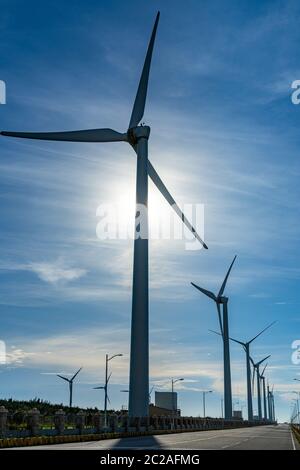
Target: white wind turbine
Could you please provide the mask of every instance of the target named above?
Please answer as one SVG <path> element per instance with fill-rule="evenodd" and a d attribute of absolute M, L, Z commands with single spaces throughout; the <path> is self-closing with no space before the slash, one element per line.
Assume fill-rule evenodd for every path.
<path fill-rule="evenodd" d="M 184 223 L 203 247 L 207 247 L 180 209 L 148 159 L 148 141 L 150 133 L 150 126 L 139 125 L 144 115 L 152 53 L 160 14 L 158 11 L 149 44 L 127 132 L 121 133 L 108 128 L 60 132 L 0 132 L 4 136 L 57 141 L 86 142 L 127 142 L 132 146 L 137 156 L 135 236 L 134 247 L 133 278 L 132 303 L 131 335 L 130 372 L 129 401 L 129 416 L 139 417 L 148 416 L 149 398 L 149 359 L 148 280 L 148 216 L 147 212 L 148 202 L 148 175 L 153 182 Z M 141 215 L 141 207 L 146 208 Z"/>

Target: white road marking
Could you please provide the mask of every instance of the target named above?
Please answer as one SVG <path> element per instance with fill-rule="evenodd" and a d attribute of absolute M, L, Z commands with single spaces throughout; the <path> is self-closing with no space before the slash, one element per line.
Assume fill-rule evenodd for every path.
<path fill-rule="evenodd" d="M 241 444 L 242 441 L 238 441 L 238 442 L 223 446 L 220 448 L 224 449 L 235 446 Z"/>
<path fill-rule="evenodd" d="M 291 438 L 293 447 L 293 450 L 296 450 L 296 448 L 295 444 L 292 430 L 290 429 Z"/>
<path fill-rule="evenodd" d="M 217 436 L 213 436 L 204 438 L 193 439 L 185 440 L 175 440 L 177 441 L 173 443 L 173 445 L 177 445 L 182 443 L 186 443 L 210 440 L 213 439 L 219 439 L 220 437 L 219 435 L 215 435 Z M 109 449 L 127 449 L 132 447 L 121 447 L 115 446 Z M 172 445 L 172 441 L 171 443 L 160 441 L 159 444 L 162 445 Z M 157 448 L 157 444 L 155 445 L 144 447 L 143 445 L 143 448 L 151 449 L 152 448 Z M 138 448 L 141 449 L 141 447 Z"/>

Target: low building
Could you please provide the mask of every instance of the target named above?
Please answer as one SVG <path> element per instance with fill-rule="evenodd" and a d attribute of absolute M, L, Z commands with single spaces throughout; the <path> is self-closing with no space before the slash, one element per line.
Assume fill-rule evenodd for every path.
<path fill-rule="evenodd" d="M 177 393 L 175 392 L 161 392 L 155 391 L 155 406 L 166 409 L 172 411 L 176 410 L 177 408 Z"/>
<path fill-rule="evenodd" d="M 233 419 L 238 420 L 243 420 L 242 411 L 240 410 L 234 410 L 233 413 Z"/>
<path fill-rule="evenodd" d="M 173 416 L 173 412 L 172 410 L 156 406 L 157 405 L 151 404 L 149 406 L 149 415 L 152 416 Z M 176 416 L 180 416 L 180 410 L 177 409 L 176 412 Z"/>

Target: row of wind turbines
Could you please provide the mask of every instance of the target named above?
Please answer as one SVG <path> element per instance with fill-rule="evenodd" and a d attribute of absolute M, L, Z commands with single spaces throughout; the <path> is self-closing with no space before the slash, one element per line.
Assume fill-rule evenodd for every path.
<path fill-rule="evenodd" d="M 229 337 L 228 298 L 224 293 L 229 276 L 237 256 L 235 256 L 227 272 L 218 294 L 212 292 L 191 282 L 196 289 L 216 303 L 220 332 L 210 331 L 222 337 L 223 345 L 224 392 L 224 408 L 225 419 L 231 419 L 233 414 L 232 403 L 231 365 L 230 360 L 230 340 L 241 345 L 246 355 L 247 395 L 248 420 L 252 422 L 254 418 L 253 409 L 253 398 L 254 380 L 256 374 L 256 380 L 258 415 L 257 416 L 259 420 L 266 420 L 275 421 L 274 392 L 270 390 L 269 384 L 266 388 L 266 379 L 264 375 L 267 365 L 266 365 L 261 373 L 260 366 L 271 356 L 269 355 L 257 362 L 254 361 L 250 354 L 250 345 L 276 322 L 273 322 L 266 327 L 251 339 L 245 342 Z M 253 367 L 253 375 L 251 381 L 251 363 Z M 262 400 L 264 410 L 262 412 Z"/>
<path fill-rule="evenodd" d="M 148 181 L 149 177 L 189 230 L 204 248 L 208 248 L 193 226 L 185 216 L 168 190 L 148 158 L 148 142 L 150 135 L 150 127 L 141 123 L 144 115 L 152 56 L 160 14 L 158 11 L 155 21 L 147 51 L 135 99 L 127 131 L 121 133 L 109 128 L 56 132 L 15 132 L 1 131 L 2 136 L 53 141 L 86 142 L 98 143 L 109 142 L 126 142 L 132 147 L 137 158 L 136 181 L 136 204 L 132 296 L 131 335 L 130 364 L 129 397 L 129 417 L 144 417 L 149 415 L 149 295 L 148 262 Z M 224 354 L 224 383 L 225 419 L 232 419 L 232 403 L 229 337 L 227 298 L 223 295 L 227 280 L 234 261 L 233 261 L 217 296 L 210 292 L 193 284 L 198 289 L 213 300 L 217 306 L 220 325 L 220 334 L 223 340 Z M 253 420 L 251 385 L 250 359 L 249 346 L 261 333 L 248 342 L 244 343 L 234 340 L 242 345 L 246 352 L 247 364 L 248 418 Z M 254 365 L 260 384 L 259 366 L 266 358 Z M 71 396 L 73 381 L 79 370 L 71 380 L 64 377 L 60 377 L 69 382 Z M 259 399 L 259 417 L 261 414 L 261 403 Z M 146 208 L 141 215 L 141 207 Z"/>

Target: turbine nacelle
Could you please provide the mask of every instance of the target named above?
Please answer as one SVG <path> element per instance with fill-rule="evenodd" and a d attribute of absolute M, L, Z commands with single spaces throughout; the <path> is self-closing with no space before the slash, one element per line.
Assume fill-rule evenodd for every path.
<path fill-rule="evenodd" d="M 140 126 L 129 128 L 127 132 L 127 138 L 129 143 L 134 146 L 138 141 L 140 138 L 144 138 L 148 140 L 150 135 L 150 130 L 151 130 L 149 126 L 145 126 L 141 125 Z"/>
<path fill-rule="evenodd" d="M 225 296 L 218 296 L 216 299 L 216 303 L 220 304 L 224 304 L 223 305 L 228 303 L 229 298 Z"/>

